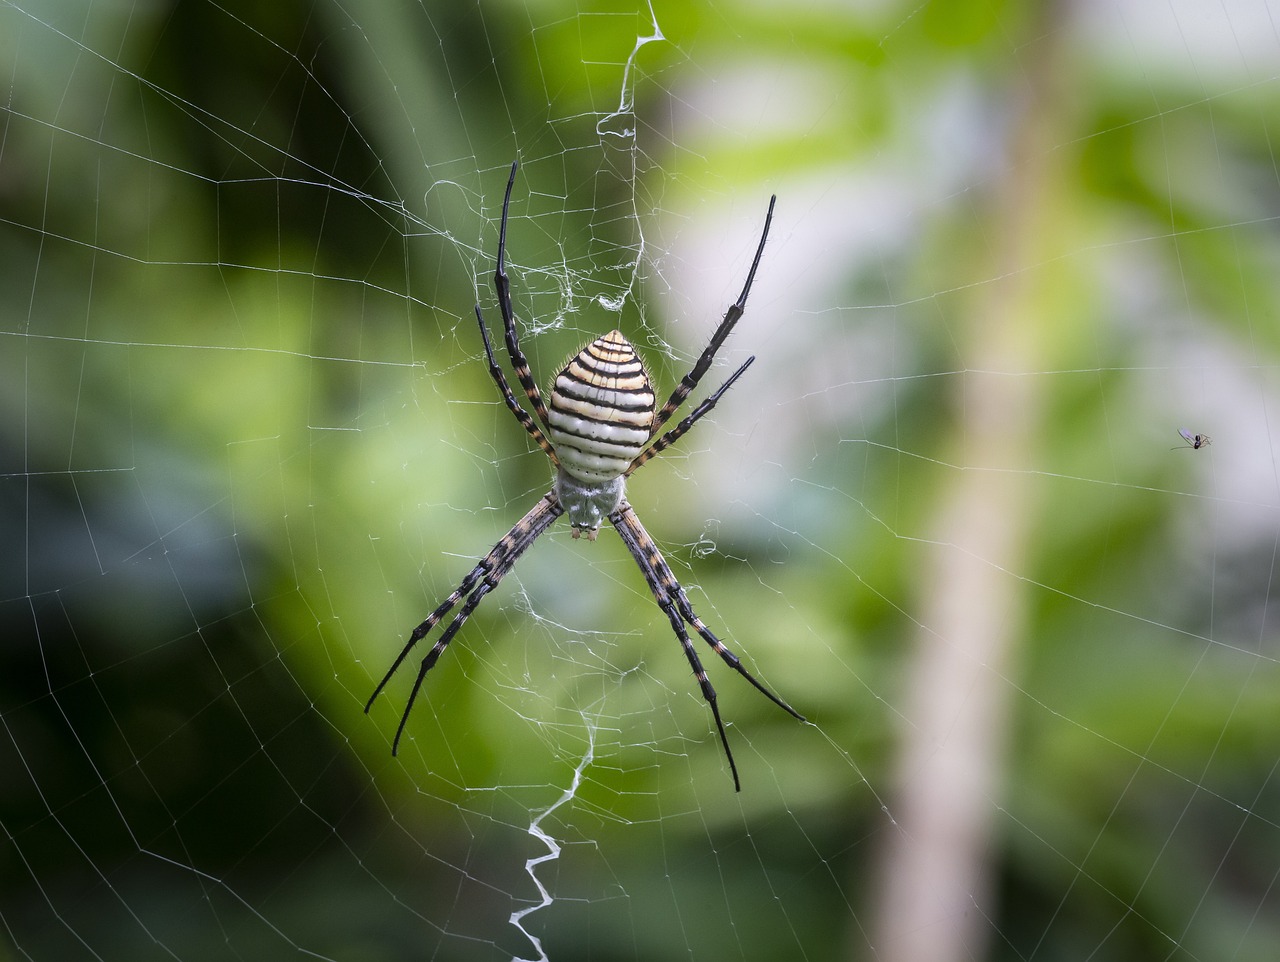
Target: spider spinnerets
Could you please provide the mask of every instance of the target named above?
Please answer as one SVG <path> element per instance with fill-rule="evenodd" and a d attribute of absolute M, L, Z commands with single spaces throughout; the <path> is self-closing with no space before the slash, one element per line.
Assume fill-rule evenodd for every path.
<path fill-rule="evenodd" d="M 519 404 L 494 354 L 480 306 L 474 307 L 490 372 L 509 410 L 549 458 L 557 472 L 551 490 L 510 530 L 426 619 L 417 626 L 365 705 L 365 713 L 412 650 L 460 601 L 462 606 L 423 658 L 393 741 L 392 754 L 396 754 L 411 710 L 427 674 L 478 605 L 541 534 L 562 514 L 568 514 L 575 540 L 583 534 L 592 542 L 606 518 L 618 531 L 679 640 L 705 700 L 710 707 L 735 786 L 742 789 L 713 688 L 686 629 L 688 623 L 723 661 L 782 709 L 803 722 L 803 716 L 759 682 L 695 613 L 687 596 L 625 497 L 625 481 L 635 470 L 679 439 L 708 411 L 756 359 L 750 356 L 722 385 L 665 434 L 659 433 L 696 387 L 741 316 L 765 246 L 776 198 L 771 197 L 761 238 L 741 294 L 728 310 L 703 353 L 660 410 L 641 359 L 624 335 L 616 329 L 590 343 L 569 362 L 553 383 L 549 407 L 544 402 L 519 343 L 505 262 L 507 219 L 518 163 L 513 163 L 504 198 L 494 281 L 510 362 L 538 421 Z"/>

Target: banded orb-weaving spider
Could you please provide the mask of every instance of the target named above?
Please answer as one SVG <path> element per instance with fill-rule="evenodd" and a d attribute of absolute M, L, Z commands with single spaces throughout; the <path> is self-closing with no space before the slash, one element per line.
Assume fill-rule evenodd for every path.
<path fill-rule="evenodd" d="M 679 640 L 712 713 L 737 792 L 742 787 L 713 689 L 686 629 L 686 621 L 728 666 L 789 714 L 804 722 L 803 716 L 759 682 L 695 613 L 687 596 L 625 497 L 625 480 L 644 463 L 673 444 L 710 410 L 756 358 L 750 356 L 727 380 L 669 432 L 658 434 L 696 387 L 742 314 L 765 246 L 776 198 L 771 198 L 762 235 L 741 295 L 728 309 L 703 353 L 660 409 L 655 411 L 655 394 L 642 363 L 630 342 L 616 329 L 592 342 L 570 361 L 552 385 L 549 405 L 545 404 L 519 345 L 508 276 L 504 265 L 508 212 L 518 164 L 513 162 L 503 203 L 494 282 L 510 362 L 538 420 L 521 407 L 495 357 L 480 305 L 474 307 L 491 375 L 511 412 L 549 458 L 557 472 L 552 488 L 491 550 L 436 609 L 417 626 L 365 705 L 365 713 L 418 642 L 465 597 L 460 609 L 422 661 L 392 744 L 395 753 L 426 675 L 482 600 L 556 519 L 567 512 L 575 539 L 584 534 L 593 542 L 605 518 L 617 529 Z"/>

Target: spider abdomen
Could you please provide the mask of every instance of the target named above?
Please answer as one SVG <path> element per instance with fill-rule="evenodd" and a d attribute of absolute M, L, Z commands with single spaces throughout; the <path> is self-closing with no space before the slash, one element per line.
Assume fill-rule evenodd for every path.
<path fill-rule="evenodd" d="M 564 471 L 585 482 L 602 482 L 620 477 L 648 444 L 655 414 L 655 396 L 641 360 L 628 340 L 616 329 L 590 343 L 569 362 L 553 383 L 548 410 L 549 434 Z"/>

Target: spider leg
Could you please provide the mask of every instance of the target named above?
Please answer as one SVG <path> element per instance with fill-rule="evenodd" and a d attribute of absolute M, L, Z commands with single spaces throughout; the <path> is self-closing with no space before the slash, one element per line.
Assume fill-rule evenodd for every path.
<path fill-rule="evenodd" d="M 714 408 L 720 398 L 747 369 L 754 361 L 756 357 L 752 356 L 710 396 L 701 403 L 672 430 L 668 432 L 650 446 L 633 460 L 624 473 L 625 478 L 653 457 L 659 454 L 674 443 L 688 431 L 697 420 Z"/>
<path fill-rule="evenodd" d="M 509 206 L 518 166 L 517 160 L 512 165 L 504 199 L 501 218 L 500 234 L 494 279 L 495 288 L 504 324 L 506 345 L 511 362 L 519 381 L 544 427 L 549 426 L 548 414 L 537 384 L 532 375 L 528 362 L 519 345 L 510 291 L 510 281 L 505 269 L 505 253 Z"/>
<path fill-rule="evenodd" d="M 659 597 L 654 581 L 649 582 L 661 608 L 667 615 L 674 631 L 680 641 L 700 688 L 704 698 L 710 706 L 727 761 L 730 768 L 736 792 L 742 791 L 737 767 L 728 742 L 726 730 L 718 708 L 717 695 L 698 656 L 680 615 L 669 597 Z M 646 572 L 646 581 L 651 580 Z"/>
<path fill-rule="evenodd" d="M 414 629 L 405 645 L 370 697 L 364 709 L 367 714 L 374 701 L 419 641 L 467 595 L 466 601 L 422 661 L 393 742 L 392 755 L 396 755 L 399 741 L 426 675 L 463 625 L 488 592 L 495 588 L 522 555 L 536 540 L 565 511 L 553 490 L 543 497 L 491 550 L 468 574 L 459 586 L 422 622 Z"/>
<path fill-rule="evenodd" d="M 392 756 L 398 754 L 398 746 L 408 721 L 410 713 L 428 672 L 436 663 L 441 655 L 487 593 L 494 588 L 511 568 L 511 564 L 499 565 L 493 571 L 491 576 L 480 582 L 441 636 L 421 662 L 394 737 L 392 745 Z"/>
<path fill-rule="evenodd" d="M 625 501 L 609 518 L 636 561 L 660 608 L 666 613 L 681 644 L 703 694 L 712 711 L 737 791 L 741 790 L 737 769 L 718 708 L 716 693 L 708 678 L 684 625 L 686 620 L 725 662 L 777 705 L 801 721 L 806 719 L 763 685 L 742 665 L 740 659 L 723 644 L 696 615 L 685 593 L 631 506 Z"/>
<path fill-rule="evenodd" d="M 519 404 L 501 368 L 495 359 L 486 326 L 480 306 L 476 304 L 475 310 L 483 341 L 490 373 L 503 396 L 504 401 L 524 429 L 529 433 L 558 469 L 560 463 L 559 458 L 553 446 L 529 414 Z"/>
<path fill-rule="evenodd" d="M 729 307 L 706 348 L 689 373 L 685 375 L 666 403 L 656 416 L 653 427 L 654 435 L 658 432 L 692 392 L 711 365 L 717 352 L 744 312 L 747 299 L 765 247 L 776 200 L 776 195 L 771 197 L 760 241 L 743 288 L 736 302 Z"/>
<path fill-rule="evenodd" d="M 740 658 L 726 647 L 695 613 L 684 591 L 674 579 L 664 561 L 662 566 L 676 588 L 675 594 L 677 607 L 684 618 L 712 648 L 728 666 L 733 669 L 775 704 L 801 722 L 808 721 L 805 717 L 767 688 L 742 665 Z"/>

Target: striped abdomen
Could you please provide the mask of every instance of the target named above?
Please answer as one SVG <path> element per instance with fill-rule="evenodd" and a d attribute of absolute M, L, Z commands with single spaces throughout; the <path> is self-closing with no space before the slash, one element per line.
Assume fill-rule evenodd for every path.
<path fill-rule="evenodd" d="M 594 483 L 618 478 L 647 446 L 655 414 L 655 396 L 642 363 L 630 342 L 616 329 L 589 344 L 569 362 L 553 383 L 548 410 L 549 434 L 564 471 L 581 480 Z"/>

